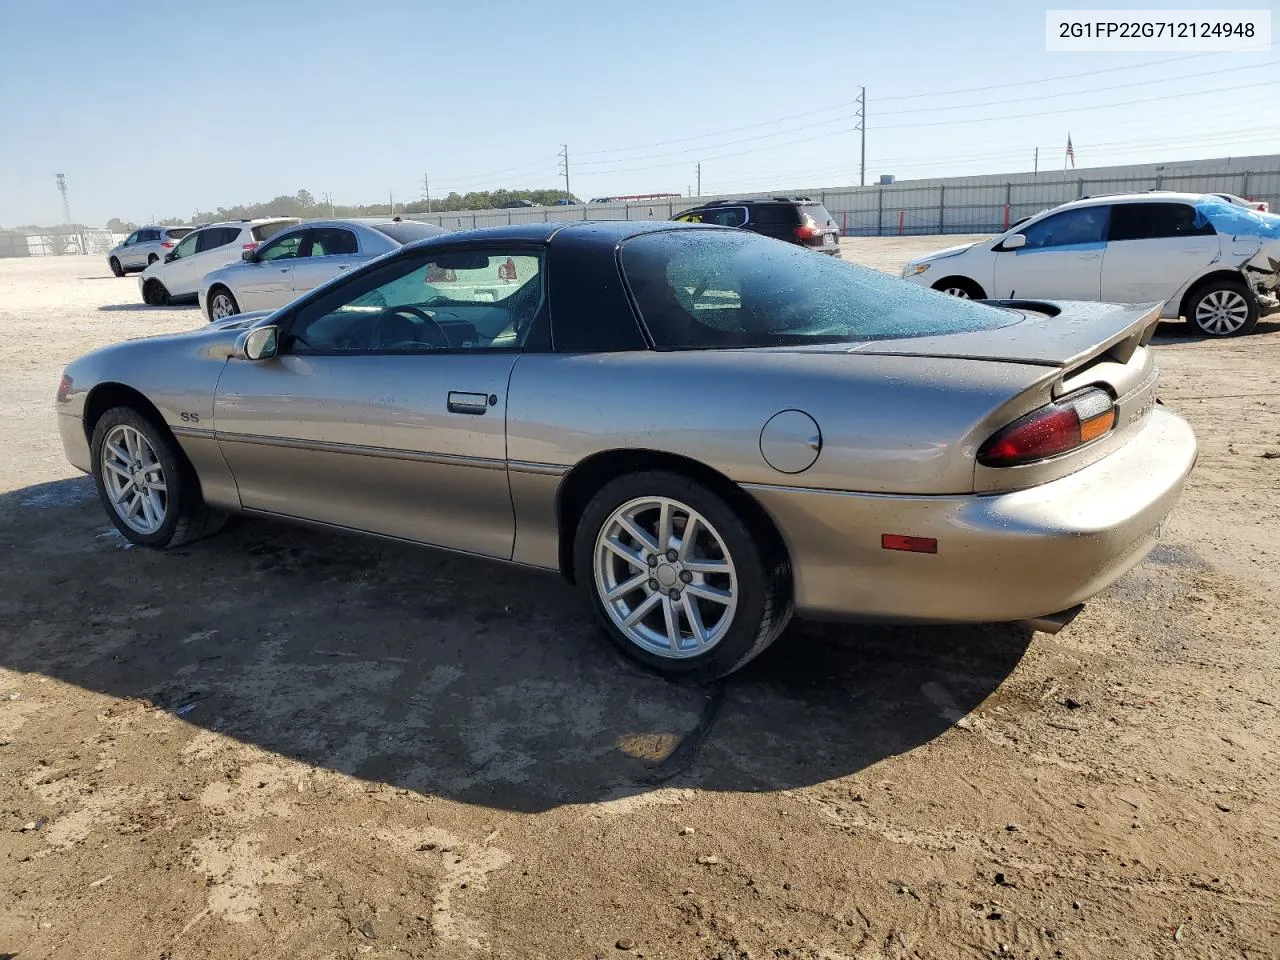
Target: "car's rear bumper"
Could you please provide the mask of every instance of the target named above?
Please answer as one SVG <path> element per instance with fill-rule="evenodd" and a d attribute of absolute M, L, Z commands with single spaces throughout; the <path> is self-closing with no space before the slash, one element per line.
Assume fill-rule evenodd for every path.
<path fill-rule="evenodd" d="M 995 495 L 912 497 L 848 493 L 758 485 L 746 486 L 777 523 L 789 548 L 793 567 L 797 613 L 817 618 L 936 622 L 984 622 L 1028 619 L 1068 609 L 1105 589 L 1146 556 L 1178 497 L 1196 458 L 1196 441 L 1187 423 L 1158 406 L 1128 443 L 1110 455 L 1070 475 L 1030 489 Z M 936 554 L 882 549 L 882 533 L 937 539 Z"/>

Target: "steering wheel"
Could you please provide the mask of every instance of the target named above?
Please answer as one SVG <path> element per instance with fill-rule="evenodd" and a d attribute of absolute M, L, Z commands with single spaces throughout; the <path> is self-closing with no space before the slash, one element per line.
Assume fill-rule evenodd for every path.
<path fill-rule="evenodd" d="M 427 332 L 431 334 L 431 339 L 427 341 L 417 341 L 429 346 L 447 349 L 451 347 L 452 343 L 443 327 L 431 316 L 419 308 L 409 305 L 387 307 L 379 314 L 374 323 L 372 334 L 373 346 L 378 347 L 387 346 L 383 340 L 383 325 L 394 316 L 406 316 L 418 318 L 427 325 Z"/>

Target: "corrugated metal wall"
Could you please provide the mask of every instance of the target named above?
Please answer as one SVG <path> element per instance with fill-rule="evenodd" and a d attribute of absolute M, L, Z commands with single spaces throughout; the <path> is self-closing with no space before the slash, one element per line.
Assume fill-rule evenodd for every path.
<path fill-rule="evenodd" d="M 804 195 L 822 201 L 840 223 L 846 236 L 1000 232 L 1016 220 L 1082 196 L 1157 189 L 1191 192 L 1227 192 L 1269 202 L 1273 211 L 1280 211 L 1280 155 L 1044 172 L 907 181 L 885 186 L 818 188 L 786 191 L 786 195 Z M 745 193 L 630 204 L 600 204 L 418 214 L 409 217 L 456 229 L 515 223 L 591 219 L 664 220 L 700 202 L 733 197 L 766 196 L 770 193 Z"/>

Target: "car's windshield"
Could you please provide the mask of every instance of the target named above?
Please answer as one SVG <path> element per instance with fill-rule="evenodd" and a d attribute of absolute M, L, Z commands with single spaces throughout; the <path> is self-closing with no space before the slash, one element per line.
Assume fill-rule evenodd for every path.
<path fill-rule="evenodd" d="M 885 339 L 966 332 L 1012 325 L 1021 318 L 1017 313 L 946 296 L 862 267 L 824 256 L 797 246 L 745 232 L 690 229 L 642 235 L 626 241 L 621 248 L 621 264 L 646 327 L 658 349 L 703 349 L 721 347 L 761 347 Z"/>

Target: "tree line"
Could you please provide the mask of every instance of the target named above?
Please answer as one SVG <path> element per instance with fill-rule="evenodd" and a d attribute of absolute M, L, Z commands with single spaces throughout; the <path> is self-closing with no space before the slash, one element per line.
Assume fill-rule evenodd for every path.
<path fill-rule="evenodd" d="M 300 218 L 389 216 L 393 213 L 390 203 L 359 205 L 333 204 L 320 200 L 303 188 L 292 196 L 282 195 L 264 202 L 223 207 L 188 218 L 176 217 L 161 219 L 158 225 L 185 226 L 222 220 L 249 219 L 268 217 L 296 217 Z M 497 189 L 460 194 L 454 191 L 442 198 L 432 198 L 429 211 L 426 199 L 395 203 L 394 215 L 419 214 L 440 211 L 492 209 L 514 201 L 523 200 L 550 207 L 560 200 L 568 199 L 575 203 L 582 202 L 560 190 L 519 190 Z M 114 216 L 107 221 L 106 228 L 117 233 L 129 233 L 140 225 Z"/>

